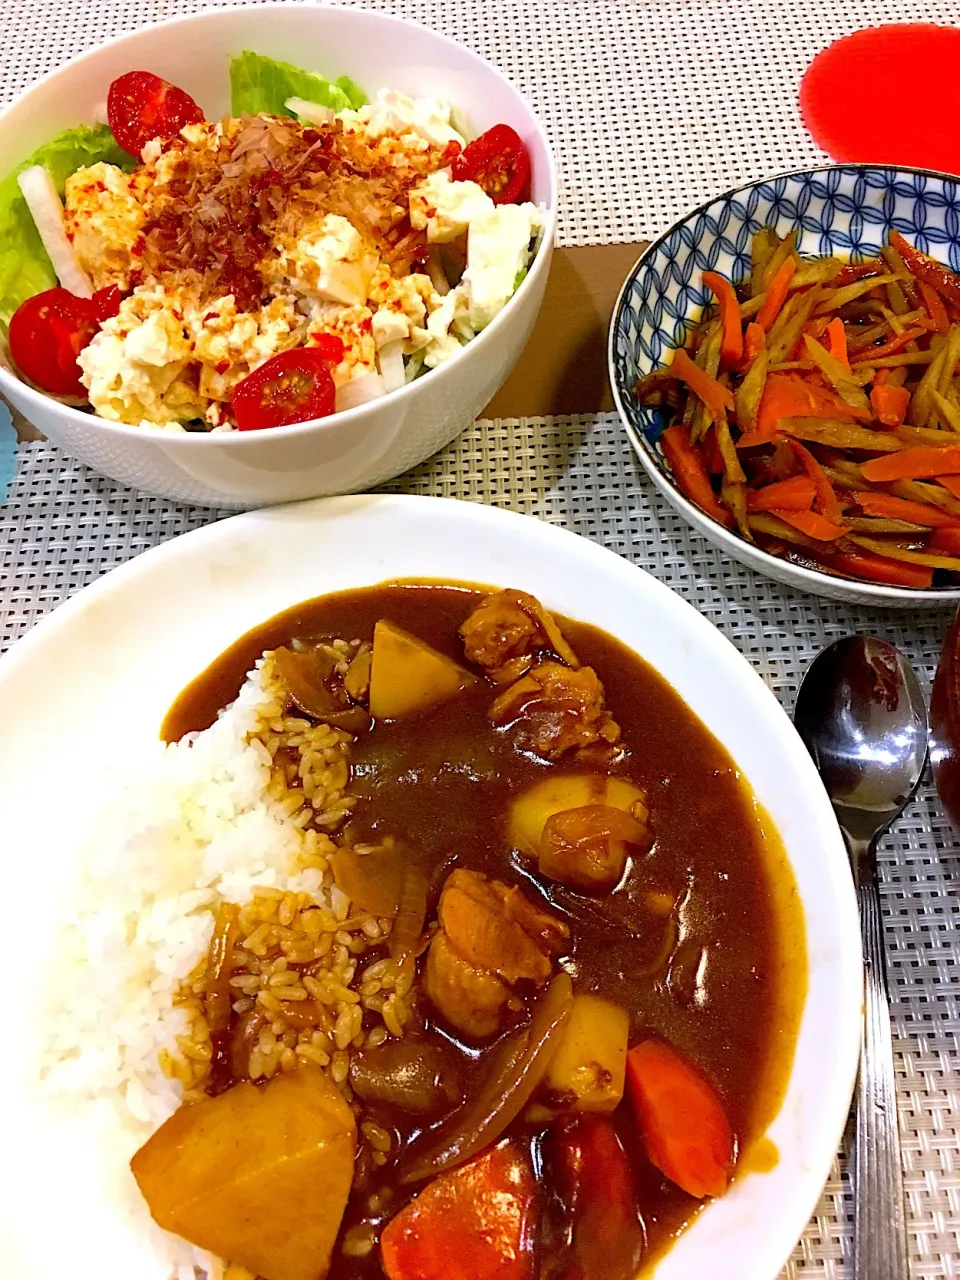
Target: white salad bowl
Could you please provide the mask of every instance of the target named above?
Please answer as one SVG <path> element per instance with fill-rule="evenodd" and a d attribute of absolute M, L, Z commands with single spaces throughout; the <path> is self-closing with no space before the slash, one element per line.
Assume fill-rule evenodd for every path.
<path fill-rule="evenodd" d="M 541 244 L 521 287 L 494 321 L 447 363 L 381 399 L 320 420 L 261 432 L 195 433 L 163 431 L 114 423 L 62 404 L 25 385 L 9 368 L 0 365 L 0 390 L 36 428 L 74 457 L 125 484 L 180 501 L 235 509 L 369 488 L 413 467 L 447 444 L 478 415 L 506 379 L 532 330 L 546 287 L 556 226 L 557 184 L 555 164 L 544 129 L 529 105 L 499 71 L 462 46 L 422 26 L 371 10 L 298 4 L 261 5 L 213 10 L 155 25 L 105 43 L 46 76 L 0 114 L 0 156 L 6 173 L 62 130 L 93 121 L 103 106 L 110 81 L 130 69 L 148 69 L 183 87 L 214 118 L 229 111 L 228 57 L 248 49 L 335 77 L 348 75 L 371 97 L 382 87 L 449 102 L 470 137 L 500 122 L 510 124 L 525 141 L 532 160 L 532 197 L 546 212 Z"/>
<path fill-rule="evenodd" d="M 57 896 L 71 884 L 80 833 L 107 799 L 104 780 L 107 763 L 155 741 L 165 712 L 181 689 L 240 635 L 279 611 L 318 594 L 400 578 L 455 579 L 519 587 L 536 594 L 548 608 L 597 624 L 633 648 L 665 678 L 726 748 L 778 832 L 794 874 L 805 919 L 809 976 L 795 1054 L 782 1106 L 766 1133 L 778 1153 L 772 1169 L 741 1174 L 726 1197 L 707 1206 L 656 1268 L 656 1280 L 774 1280 L 815 1206 L 845 1126 L 858 1052 L 862 990 L 859 931 L 849 867 L 838 828 L 811 760 L 783 710 L 751 666 L 707 620 L 653 577 L 587 540 L 529 518 L 450 500 L 379 495 L 337 498 L 245 514 L 176 539 L 114 571 L 58 609 L 0 661 L 0 796 L 7 900 L 33 905 L 42 871 L 43 908 L 8 913 L 6 951 L 17 958 L 17 980 L 7 988 L 7 1025 L 16 1029 L 16 1051 L 0 1055 L 0 1089 L 6 1102 L 4 1137 L 18 1167 L 0 1199 L 0 1236 L 4 1241 L 4 1276 L 14 1280 L 52 1280 L 62 1274 L 64 1242 L 68 1242 L 71 1274 L 101 1280 L 170 1280 L 148 1261 L 110 1194 L 126 1167 L 108 1173 L 91 1145 L 94 1131 L 78 1113 L 51 1123 L 38 1108 L 33 1062 Z M 69 765 L 52 783 L 50 743 Z M 57 1205 L 57 1239 L 50 1237 L 50 1204 Z M 60 820 L 51 828 L 51 804 Z"/>

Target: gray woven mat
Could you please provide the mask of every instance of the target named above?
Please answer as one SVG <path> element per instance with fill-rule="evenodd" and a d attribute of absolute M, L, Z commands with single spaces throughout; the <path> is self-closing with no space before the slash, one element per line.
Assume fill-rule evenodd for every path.
<path fill-rule="evenodd" d="M 818 48 L 850 30 L 884 20 L 956 21 L 956 6 L 947 0 L 803 0 L 775 10 L 760 0 L 365 0 L 447 32 L 502 67 L 543 116 L 558 154 L 561 182 L 560 242 L 566 245 L 625 241 L 654 236 L 694 204 L 738 182 L 823 160 L 800 126 L 795 106 L 797 78 Z M 944 614 L 875 614 L 801 596 L 728 562 L 689 531 L 641 478 L 612 417 L 479 424 L 451 448 L 395 486 L 410 491 L 489 502 L 536 516 L 593 538 L 655 573 L 718 625 L 749 658 L 790 709 L 801 674 L 821 645 L 853 629 L 883 634 L 901 646 L 929 682 L 948 619 Z M 959 869 L 954 839 L 927 785 L 881 851 L 893 991 L 914 1280 L 960 1277 L 960 1140 L 957 1133 L 960 915 L 953 884 Z M 16 479 L 0 515 L 0 648 L 19 638 L 37 618 L 104 572 L 150 546 L 216 518 L 215 514 L 133 494 L 74 465 L 47 445 L 22 446 Z M 0 104 L 80 50 L 144 23 L 212 5 L 189 0 L 0 0 Z M 849 1186 L 837 1168 L 785 1274 L 809 1280 L 844 1280 L 852 1275 Z"/>

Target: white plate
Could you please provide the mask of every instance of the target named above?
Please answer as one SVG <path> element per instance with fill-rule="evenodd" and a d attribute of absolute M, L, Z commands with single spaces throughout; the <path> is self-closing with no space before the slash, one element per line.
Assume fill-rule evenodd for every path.
<path fill-rule="evenodd" d="M 50 904 L 73 853 L 69 835 L 96 804 L 104 758 L 156 736 L 164 713 L 183 686 L 241 634 L 280 610 L 318 594 L 398 577 L 455 578 L 524 588 L 568 616 L 593 622 L 623 640 L 661 672 L 729 751 L 780 832 L 797 880 L 806 918 L 810 984 L 785 1104 L 768 1131 L 781 1156 L 772 1172 L 745 1176 L 724 1200 L 711 1204 L 658 1267 L 657 1280 L 774 1280 L 815 1206 L 844 1127 L 857 1060 L 862 982 L 855 901 L 842 839 L 813 766 L 785 713 L 747 661 L 697 612 L 652 577 L 595 544 L 535 520 L 478 505 L 418 497 L 365 496 L 316 501 L 238 516 L 171 541 L 109 574 L 61 607 L 0 661 L 0 811 L 3 815 L 8 980 L 0 1087 L 6 1113 L 4 1147 L 16 1162 L 0 1200 L 5 1280 L 61 1280 L 63 1274 L 110 1280 L 148 1280 L 125 1268 L 124 1223 L 116 1220 L 82 1163 L 82 1150 L 42 1131 L 28 1096 L 32 998 L 49 936 Z"/>

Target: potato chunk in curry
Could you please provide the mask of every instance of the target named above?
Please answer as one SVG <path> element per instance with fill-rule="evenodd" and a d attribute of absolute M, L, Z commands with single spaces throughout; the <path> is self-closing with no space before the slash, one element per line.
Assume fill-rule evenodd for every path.
<path fill-rule="evenodd" d="M 525 981 L 541 987 L 551 975 L 553 958 L 561 952 L 569 932 L 564 924 L 534 907 L 518 887 L 511 887 L 476 872 L 458 869 L 450 874 L 442 891 L 438 911 L 439 927 L 430 944 L 425 975 L 425 989 L 432 1003 L 450 1025 L 471 1038 L 482 1039 L 501 1029 L 504 1008 L 516 983 Z"/>
<path fill-rule="evenodd" d="M 618 1106 L 624 1091 L 630 1017 L 625 1009 L 591 993 L 574 996 L 573 1005 L 558 1047 L 547 1070 L 545 1084 L 554 1101 L 581 1111 L 611 1112 Z"/>
<path fill-rule="evenodd" d="M 448 657 L 389 621 L 380 619 L 375 625 L 369 687 L 369 711 L 375 718 L 391 720 L 426 710 L 452 697 L 476 681 L 477 677 Z"/>
<path fill-rule="evenodd" d="M 302 1067 L 292 1073 L 279 1075 L 261 1088 L 244 1082 L 217 1096 L 183 1106 L 152 1135 L 131 1160 L 131 1168 L 154 1219 L 162 1227 L 215 1254 L 249 1269 L 264 1280 L 318 1280 L 327 1270 L 353 1179 L 356 1132 L 354 1115 L 339 1090 L 318 1070 Z"/>

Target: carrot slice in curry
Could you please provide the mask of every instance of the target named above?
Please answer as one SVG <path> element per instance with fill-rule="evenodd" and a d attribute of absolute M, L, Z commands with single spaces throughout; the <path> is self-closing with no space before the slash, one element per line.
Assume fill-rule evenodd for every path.
<path fill-rule="evenodd" d="M 627 1085 L 648 1155 L 652 1163 L 683 1190 L 697 1198 L 722 1196 L 725 1192 L 735 1164 L 735 1140 L 721 1100 L 714 1088 L 672 1048 L 653 1040 L 640 1043 L 627 1054 Z"/>
<path fill-rule="evenodd" d="M 482 1154 L 473 1161 L 436 1178 L 386 1225 L 381 1238 L 382 1263 L 389 1280 L 532 1280 L 534 1273 L 533 1237 L 538 1207 L 537 1187 L 528 1156 L 517 1146 L 507 1141 Z"/>

